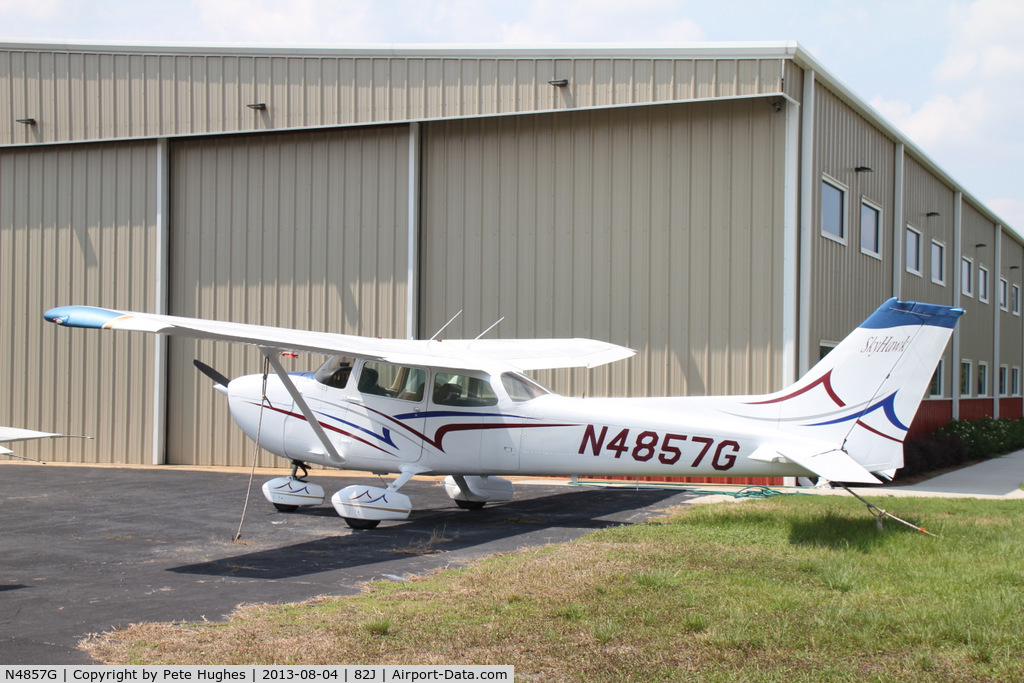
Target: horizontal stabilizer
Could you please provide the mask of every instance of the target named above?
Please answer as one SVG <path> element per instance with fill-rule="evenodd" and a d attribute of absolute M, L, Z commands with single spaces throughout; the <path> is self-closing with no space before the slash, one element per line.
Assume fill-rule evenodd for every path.
<path fill-rule="evenodd" d="M 882 482 L 842 450 L 834 450 L 811 455 L 800 454 L 791 449 L 781 454 L 787 459 L 801 466 L 830 481 L 854 483 L 866 483 L 877 484 Z"/>

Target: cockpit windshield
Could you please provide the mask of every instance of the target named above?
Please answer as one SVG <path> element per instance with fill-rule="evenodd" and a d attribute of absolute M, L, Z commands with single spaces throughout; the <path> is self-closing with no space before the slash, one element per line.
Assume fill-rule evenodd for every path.
<path fill-rule="evenodd" d="M 341 356 L 332 356 L 325 362 L 320 367 L 314 374 L 316 380 L 321 383 L 329 387 L 341 389 L 345 388 L 352 371 L 352 359 Z"/>

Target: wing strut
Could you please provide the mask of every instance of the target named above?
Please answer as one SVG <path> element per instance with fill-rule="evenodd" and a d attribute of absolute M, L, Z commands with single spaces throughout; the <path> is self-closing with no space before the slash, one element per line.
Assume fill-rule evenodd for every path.
<path fill-rule="evenodd" d="M 277 357 L 277 349 L 260 346 L 260 351 L 268 361 L 296 404 L 324 447 L 328 455 L 338 463 L 342 463 L 346 460 L 337 450 L 327 435 L 318 419 L 292 381 Z"/>

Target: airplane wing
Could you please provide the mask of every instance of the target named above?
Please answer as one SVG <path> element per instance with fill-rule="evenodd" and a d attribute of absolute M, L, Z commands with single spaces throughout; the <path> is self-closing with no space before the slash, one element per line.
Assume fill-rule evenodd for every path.
<path fill-rule="evenodd" d="M 44 432 L 10 427 L 0 427 L 0 443 L 24 441 L 47 438 L 54 438 L 64 436 L 60 434 Z M 0 445 L 0 455 L 14 455 L 13 451 Z M 16 457 L 23 458 L 23 456 L 14 456 Z"/>
<path fill-rule="evenodd" d="M 69 327 L 132 330 L 203 339 L 225 340 L 267 348 L 356 356 L 401 364 L 439 366 L 454 369 L 498 370 L 509 369 L 520 371 L 580 367 L 593 367 L 630 357 L 636 352 L 629 348 L 590 339 L 446 340 L 429 341 L 379 338 L 311 331 L 114 310 L 84 306 L 64 306 L 45 311 L 44 318 L 49 322 Z"/>

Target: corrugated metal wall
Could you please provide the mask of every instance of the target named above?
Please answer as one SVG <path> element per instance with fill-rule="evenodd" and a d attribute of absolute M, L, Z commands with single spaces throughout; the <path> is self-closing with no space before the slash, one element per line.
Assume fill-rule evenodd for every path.
<path fill-rule="evenodd" d="M 765 95 L 782 92 L 782 57 L 749 58 L 595 57 L 405 56 L 379 51 L 375 54 L 301 56 L 273 50 L 214 50 L 202 55 L 184 51 L 81 48 L 67 51 L 0 49 L 0 144 L 23 144 L 379 123 L 726 97 Z M 39 120 L 37 127 L 15 123 L 26 116 Z M 568 87 L 553 87 L 548 81 L 568 78 Z M 266 103 L 266 110 L 252 110 L 245 105 Z"/>
<path fill-rule="evenodd" d="M 993 355 L 993 320 L 998 307 L 995 288 L 998 278 L 995 267 L 996 246 L 995 241 L 995 226 L 970 205 L 965 203 L 962 212 L 962 247 L 963 255 L 973 260 L 973 296 L 961 296 L 960 305 L 965 309 L 964 324 L 970 326 L 971 334 L 961 334 L 960 354 L 962 359 L 969 360 L 976 365 L 980 360 L 989 364 L 989 392 L 990 396 L 995 369 L 992 365 Z M 988 271 L 987 298 L 979 289 L 978 273 L 981 267 Z M 972 389 L 972 395 L 976 395 L 976 391 Z M 958 261 L 956 267 L 961 267 Z"/>
<path fill-rule="evenodd" d="M 1007 281 L 1008 295 L 1007 310 L 1001 310 L 1000 319 L 1000 364 L 1024 370 L 1024 327 L 1022 327 L 1022 309 L 1024 301 L 1019 302 L 1017 312 L 1013 312 L 1013 286 L 1016 285 L 1019 297 L 1024 296 L 1024 247 L 1004 231 L 1001 235 L 1002 248 L 1000 263 L 1001 277 Z M 999 290 L 996 289 L 996 302 L 999 303 Z M 998 278 L 994 281 L 998 288 Z"/>
<path fill-rule="evenodd" d="M 639 348 L 639 358 L 594 371 L 547 373 L 539 378 L 565 394 L 626 395 L 745 393 L 778 389 L 781 379 L 784 182 L 799 174 L 786 166 L 786 115 L 770 106 L 778 94 L 802 98 L 803 63 L 780 51 L 773 57 L 640 55 L 373 54 L 171 49 L 0 49 L 0 349 L 0 423 L 95 436 L 97 441 L 44 442 L 20 449 L 50 460 L 150 462 L 152 441 L 153 341 L 145 336 L 57 329 L 42 322 L 40 313 L 53 304 L 82 303 L 142 310 L 155 309 L 158 142 L 129 139 L 170 137 L 169 313 L 385 336 L 406 335 L 409 130 L 401 121 L 422 121 L 420 334 L 427 337 L 461 307 L 466 311 L 445 336 L 474 336 L 504 314 L 506 320 L 491 336 L 591 336 Z M 952 303 L 960 261 L 955 249 L 955 184 L 927 161 L 905 157 L 903 188 L 895 188 L 896 144 L 884 127 L 818 78 L 815 99 L 813 213 L 811 269 L 809 334 L 812 343 L 839 339 L 897 288 L 905 298 Z M 252 447 L 231 423 L 223 400 L 190 365 L 197 356 L 231 376 L 260 369 L 259 354 L 227 345 L 174 342 L 168 356 L 168 452 L 172 463 L 247 465 Z M 1003 238 L 1001 267 L 996 273 L 995 227 L 986 210 L 963 203 L 963 253 L 989 270 L 989 303 L 966 297 L 960 357 L 990 362 L 990 388 L 998 386 L 992 341 L 1000 275 L 1018 283 L 1024 250 L 1013 236 Z M 820 179 L 827 174 L 847 188 L 847 245 L 820 236 Z M 859 206 L 863 198 L 882 210 L 882 258 L 860 253 Z M 891 262 L 907 222 L 922 232 L 924 273 L 913 276 Z M 1000 363 L 1021 362 L 1021 317 L 1002 313 Z M 947 247 L 946 285 L 930 281 L 930 240 Z M 955 385 L 960 360 L 948 357 L 947 396 Z M 895 221 L 896 194 L 903 193 L 903 215 Z M 293 368 L 312 368 L 320 359 L 303 358 Z"/>
<path fill-rule="evenodd" d="M 95 437 L 91 440 L 76 439 L 18 444 L 18 453 L 51 461 L 142 463 L 150 461 L 153 339 L 138 335 L 60 329 L 43 321 L 42 311 L 60 304 L 85 304 L 147 311 L 154 302 L 156 188 L 155 169 L 156 145 L 151 142 L 4 150 L 0 157 L 0 325 L 0 425 Z"/>
<path fill-rule="evenodd" d="M 920 276 L 907 270 L 905 257 L 901 265 L 902 277 L 901 298 L 947 305 L 954 304 L 955 290 L 954 268 L 960 267 L 955 261 L 954 219 L 956 195 L 913 158 L 908 156 L 905 160 L 904 171 L 904 186 L 903 243 L 905 248 L 907 225 L 921 234 L 922 267 Z M 933 271 L 930 256 L 930 249 L 933 241 L 945 246 L 945 284 L 938 284 L 935 280 L 942 280 L 942 274 Z"/>
<path fill-rule="evenodd" d="M 821 342 L 838 342 L 884 301 L 892 296 L 892 282 L 894 187 L 894 144 L 869 122 L 856 113 L 820 84 L 815 91 L 815 166 L 813 187 L 813 224 L 804 227 L 811 232 L 812 252 L 812 286 L 810 332 L 812 365 L 817 358 L 817 345 Z M 846 195 L 846 233 L 845 244 L 821 235 L 821 183 L 824 176 L 841 183 Z M 861 251 L 860 208 L 863 199 L 881 209 L 881 259 Z M 870 167 L 872 172 L 856 172 L 856 167 Z"/>
<path fill-rule="evenodd" d="M 901 236 L 904 257 L 898 267 L 901 272 L 900 299 L 952 305 L 957 301 L 957 276 L 959 265 L 959 258 L 956 253 L 955 226 L 955 194 L 912 157 L 908 156 L 904 158 L 904 207 Z M 953 357 L 953 349 L 951 343 L 945 351 L 943 364 L 942 393 L 944 398 L 952 398 L 958 390 L 959 378 L 959 361 Z M 906 265 L 906 234 L 908 225 L 921 234 L 921 275 L 908 271 Z M 932 263 L 931 252 L 933 240 L 944 247 L 944 273 L 936 272 Z"/>
<path fill-rule="evenodd" d="M 173 144 L 171 160 L 171 314 L 343 333 L 397 337 L 406 336 L 408 129 L 402 125 L 357 130 L 248 136 L 228 139 L 199 139 Z M 252 446 L 231 421 L 225 401 L 192 366 L 192 358 L 200 358 L 230 377 L 262 371 L 262 357 L 253 349 L 228 344 L 174 339 L 169 352 L 168 458 L 174 464 L 249 464 Z M 314 369 L 324 358 L 307 356 L 284 363 L 293 370 Z M 280 465 L 275 457 L 263 455 L 261 464 Z"/>
<path fill-rule="evenodd" d="M 762 99 L 465 121 L 427 125 L 424 131 L 422 333 L 429 335 L 461 308 L 465 312 L 445 335 L 473 337 L 503 315 L 506 319 L 492 335 L 512 337 L 587 336 L 632 346 L 641 352 L 638 359 L 585 373 L 550 373 L 540 378 L 562 393 L 596 395 L 663 395 L 760 392 L 778 388 L 781 381 L 782 203 L 784 117 Z"/>

